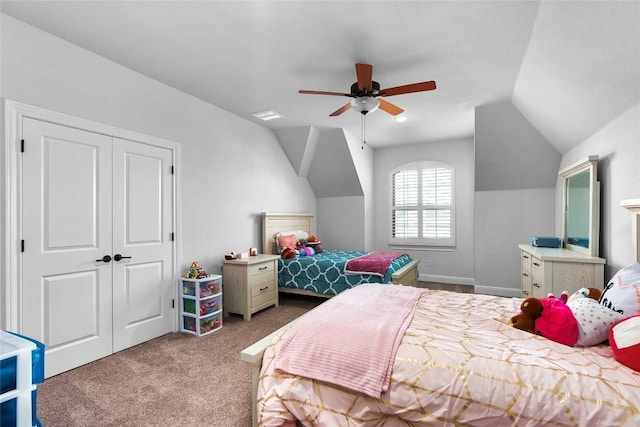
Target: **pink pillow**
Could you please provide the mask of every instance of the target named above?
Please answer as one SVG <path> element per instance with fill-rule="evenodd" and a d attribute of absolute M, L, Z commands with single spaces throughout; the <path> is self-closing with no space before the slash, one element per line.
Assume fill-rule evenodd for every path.
<path fill-rule="evenodd" d="M 297 243 L 298 241 L 296 236 L 292 234 L 292 235 L 277 236 L 278 242 L 278 246 L 280 250 L 280 252 L 285 248 L 287 247 L 291 249 L 296 249 Z"/>
<path fill-rule="evenodd" d="M 623 364 L 635 370 L 640 372 L 640 315 L 634 315 L 619 322 L 613 326 L 609 332 L 609 340 L 614 354 L 614 358 Z"/>

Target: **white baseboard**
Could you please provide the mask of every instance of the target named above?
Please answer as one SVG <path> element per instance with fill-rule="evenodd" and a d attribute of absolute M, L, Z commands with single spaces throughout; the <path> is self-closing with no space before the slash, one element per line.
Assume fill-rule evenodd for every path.
<path fill-rule="evenodd" d="M 475 279 L 466 277 L 445 276 L 424 274 L 419 274 L 419 281 L 450 284 L 466 285 L 475 286 Z"/>
<path fill-rule="evenodd" d="M 498 296 L 507 297 L 515 297 L 517 298 L 522 297 L 522 293 L 521 289 L 508 288 L 492 286 L 483 286 L 477 285 L 473 288 L 476 294 L 482 294 Z"/>
<path fill-rule="evenodd" d="M 506 297 L 513 297 L 518 298 L 522 297 L 521 289 L 492 286 L 477 285 L 475 282 L 475 278 L 450 276 L 433 275 L 425 274 L 419 274 L 419 281 L 439 283 L 458 285 L 474 286 L 474 293 Z"/>

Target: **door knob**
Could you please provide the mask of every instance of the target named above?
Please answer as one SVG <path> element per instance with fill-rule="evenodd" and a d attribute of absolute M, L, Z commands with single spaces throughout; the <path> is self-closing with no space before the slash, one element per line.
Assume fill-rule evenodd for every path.
<path fill-rule="evenodd" d="M 120 254 L 115 254 L 114 256 L 114 260 L 117 261 L 119 261 L 123 259 L 129 259 L 132 257 L 130 256 L 123 256 Z"/>
<path fill-rule="evenodd" d="M 110 255 L 105 255 L 103 258 L 95 260 L 97 261 L 95 262 L 103 262 L 107 263 L 111 261 L 111 259 L 112 259 Z"/>

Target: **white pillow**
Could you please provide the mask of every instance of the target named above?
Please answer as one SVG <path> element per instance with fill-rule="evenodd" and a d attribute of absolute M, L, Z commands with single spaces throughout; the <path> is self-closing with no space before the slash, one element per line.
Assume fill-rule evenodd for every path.
<path fill-rule="evenodd" d="M 591 346 L 599 344 L 608 339 L 610 328 L 625 316 L 615 311 L 600 304 L 596 300 L 589 298 L 580 298 L 567 303 L 567 305 L 573 313 L 578 323 L 579 331 L 579 337 L 575 346 Z"/>
<path fill-rule="evenodd" d="M 634 262 L 618 271 L 605 287 L 599 301 L 602 305 L 620 313 L 627 317 L 638 314 L 640 314 L 640 264 Z"/>

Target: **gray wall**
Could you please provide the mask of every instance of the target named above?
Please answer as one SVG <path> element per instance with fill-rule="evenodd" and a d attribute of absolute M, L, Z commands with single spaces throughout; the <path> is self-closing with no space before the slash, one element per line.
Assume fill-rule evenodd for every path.
<path fill-rule="evenodd" d="M 413 257 L 420 260 L 419 268 L 420 280 L 426 280 L 447 283 L 474 284 L 474 278 L 474 175 L 475 171 L 473 142 L 472 138 L 460 139 L 374 150 L 374 164 L 375 174 L 374 189 L 375 199 L 375 250 L 389 250 L 389 173 L 392 169 L 409 162 L 420 160 L 431 160 L 449 163 L 455 168 L 456 196 L 456 245 L 454 249 L 446 248 L 441 249 L 433 248 L 411 249 L 405 251 Z"/>
<path fill-rule="evenodd" d="M 619 206 L 622 200 L 640 198 L 640 104 L 636 104 L 607 125 L 562 156 L 561 168 L 581 160 L 590 155 L 599 155 L 598 175 L 601 185 L 601 212 L 600 257 L 606 258 L 605 282 L 618 270 L 635 260 L 631 225 L 634 217 L 628 210 Z M 562 210 L 557 208 L 555 212 L 555 225 L 556 233 L 561 233 Z M 556 191 L 556 206 L 562 207 L 562 183 L 559 179 Z"/>
<path fill-rule="evenodd" d="M 531 235 L 554 235 L 555 186 L 561 155 L 527 120 L 511 103 L 477 106 L 475 120 L 475 190 L 475 272 L 476 292 L 509 296 L 520 296 L 520 260 L 518 244 L 529 242 Z"/>
<path fill-rule="evenodd" d="M 229 251 L 246 252 L 250 246 L 261 247 L 260 212 L 316 212 L 316 198 L 306 179 L 298 177 L 273 133 L 263 127 L 197 99 L 2 14 L 1 31 L 1 96 L 6 98 L 181 143 L 182 164 L 177 165 L 181 186 L 181 206 L 178 233 L 180 241 L 181 271 L 196 259 L 211 273 L 219 272 L 223 255 Z"/>

